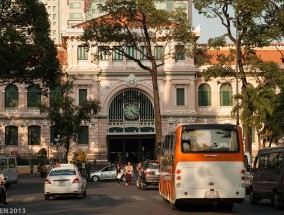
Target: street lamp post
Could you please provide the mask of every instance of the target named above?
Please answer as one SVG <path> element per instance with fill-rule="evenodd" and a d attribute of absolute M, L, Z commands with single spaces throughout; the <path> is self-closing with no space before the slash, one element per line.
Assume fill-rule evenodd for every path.
<path fill-rule="evenodd" d="M 239 43 L 238 26 L 237 12 L 235 12 L 236 28 L 236 95 L 238 96 L 239 92 L 239 91 L 238 87 L 239 88 L 238 84 L 239 74 L 238 75 L 239 71 L 238 72 L 239 68 Z M 238 104 L 239 106 L 239 100 L 237 96 L 237 101 L 236 99 L 237 104 L 237 108 L 236 112 L 237 110 L 236 117 L 236 124 L 239 125 L 239 109 Z"/>

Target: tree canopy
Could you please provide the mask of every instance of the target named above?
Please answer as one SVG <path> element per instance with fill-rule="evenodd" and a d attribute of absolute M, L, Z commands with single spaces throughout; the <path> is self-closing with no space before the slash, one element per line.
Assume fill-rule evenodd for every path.
<path fill-rule="evenodd" d="M 40 107 L 41 113 L 46 113 L 51 122 L 51 124 L 55 126 L 55 134 L 53 135 L 60 137 L 58 141 L 60 146 L 65 148 L 66 150 L 65 158 L 67 158 L 69 151 L 71 138 L 76 142 L 78 141 L 78 136 L 84 124 L 90 122 L 94 116 L 100 109 L 100 105 L 99 101 L 93 99 L 89 99 L 84 102 L 80 105 L 77 105 L 72 95 L 73 81 L 69 79 L 66 80 L 52 92 L 49 102 L 43 102 Z"/>
<path fill-rule="evenodd" d="M 50 31 L 50 26 L 47 12 L 44 5 L 36 0 L 0 0 L 0 84 L 16 83 L 39 84 L 42 88 L 42 89 L 55 86 L 61 75 L 61 68 L 58 59 L 56 58 L 57 50 L 53 42 L 49 37 Z"/>
<path fill-rule="evenodd" d="M 203 73 L 206 80 L 210 80 L 212 77 L 219 78 L 219 83 L 225 82 L 230 83 L 237 78 L 241 83 L 241 94 L 235 96 L 236 102 L 232 115 L 235 116 L 237 111 L 241 111 L 242 124 L 246 135 L 246 150 L 251 152 L 252 134 L 253 129 L 267 128 L 267 121 L 273 110 L 271 106 L 264 107 L 269 98 L 273 98 L 279 88 L 283 90 L 284 77 L 283 72 L 277 64 L 273 62 L 265 62 L 257 53 L 256 48 L 261 48 L 269 45 L 273 42 L 282 41 L 284 34 L 284 2 L 280 0 L 193 0 L 194 7 L 208 18 L 218 17 L 221 23 L 226 29 L 226 34 L 219 37 L 209 39 L 207 48 L 211 48 L 218 49 L 226 43 L 226 39 L 235 44 L 235 48 L 230 51 L 228 55 L 221 53 L 217 54 L 218 63 L 214 64 L 210 61 L 210 57 L 206 56 L 207 63 L 212 65 Z M 248 88 L 251 78 L 259 86 L 254 90 Z M 254 102 L 256 94 L 258 101 Z M 236 65 L 237 71 L 232 65 Z M 238 99 L 241 100 L 239 104 Z"/>
<path fill-rule="evenodd" d="M 166 59 L 173 58 L 178 54 L 185 53 L 189 50 L 189 46 L 185 46 L 177 51 L 174 45 L 188 45 L 194 42 L 195 38 L 191 31 L 192 27 L 190 25 L 186 11 L 182 8 L 178 8 L 173 11 L 159 10 L 156 4 L 159 1 L 151 0 L 107 0 L 104 5 L 98 6 L 103 16 L 92 20 L 89 25 L 85 30 L 82 38 L 89 46 L 94 45 L 98 45 L 107 52 L 111 52 L 123 56 L 129 60 L 132 60 L 138 64 L 140 68 L 150 73 L 152 80 L 154 99 L 155 122 L 156 136 L 156 146 L 160 146 L 162 139 L 161 118 L 159 98 L 158 79 L 158 69 L 164 65 Z M 155 59 L 154 47 L 160 46 L 164 47 L 159 50 L 160 59 Z M 134 48 L 135 53 L 140 53 L 140 57 L 132 55 L 126 49 L 128 46 Z M 95 58 L 100 59 L 98 54 Z"/>

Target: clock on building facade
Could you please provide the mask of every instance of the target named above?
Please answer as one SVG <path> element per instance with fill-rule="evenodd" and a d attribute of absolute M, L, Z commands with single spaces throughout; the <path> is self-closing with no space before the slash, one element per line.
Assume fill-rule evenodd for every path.
<path fill-rule="evenodd" d="M 126 119 L 133 120 L 137 119 L 139 116 L 139 114 L 140 110 L 138 105 L 133 103 L 128 103 L 130 104 L 126 104 L 124 108 L 124 114 Z"/>

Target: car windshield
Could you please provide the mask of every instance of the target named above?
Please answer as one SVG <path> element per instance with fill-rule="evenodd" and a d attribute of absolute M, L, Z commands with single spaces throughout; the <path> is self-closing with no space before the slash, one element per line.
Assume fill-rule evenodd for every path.
<path fill-rule="evenodd" d="M 71 169 L 59 169 L 57 170 L 52 170 L 49 175 L 49 176 L 53 176 L 66 175 L 76 175 L 76 171 Z"/>

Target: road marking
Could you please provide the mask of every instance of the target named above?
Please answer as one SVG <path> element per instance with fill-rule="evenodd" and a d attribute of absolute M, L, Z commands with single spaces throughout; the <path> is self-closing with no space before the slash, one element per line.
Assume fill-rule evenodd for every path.
<path fill-rule="evenodd" d="M 161 200 L 161 196 L 153 196 L 151 197 L 157 200 Z"/>
<path fill-rule="evenodd" d="M 36 198 L 34 197 L 28 197 L 24 199 L 23 198 L 23 202 L 31 202 Z"/>
<path fill-rule="evenodd" d="M 145 200 L 145 199 L 139 196 L 130 196 L 136 200 Z"/>
<path fill-rule="evenodd" d="M 100 200 L 100 197 L 96 196 L 90 196 L 91 200 Z"/>
<path fill-rule="evenodd" d="M 119 196 L 109 196 L 114 200 L 121 200 L 123 199 Z"/>
<path fill-rule="evenodd" d="M 7 202 L 11 201 L 15 198 L 7 198 Z"/>

